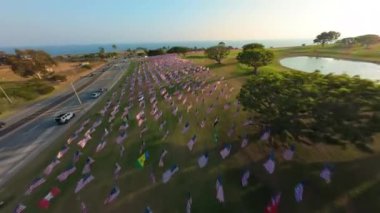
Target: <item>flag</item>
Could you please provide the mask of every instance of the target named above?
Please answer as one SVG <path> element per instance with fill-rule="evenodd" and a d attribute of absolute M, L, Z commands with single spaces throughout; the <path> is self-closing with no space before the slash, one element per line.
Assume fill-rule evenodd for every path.
<path fill-rule="evenodd" d="M 162 177 L 163 183 L 167 183 L 175 173 L 179 171 L 179 167 L 177 165 L 173 165 L 172 167 L 163 173 Z"/>
<path fill-rule="evenodd" d="M 145 213 L 153 213 L 150 207 L 149 206 L 147 207 L 146 208 L 144 212 Z"/>
<path fill-rule="evenodd" d="M 102 141 L 97 145 L 96 149 L 96 153 L 100 152 L 103 148 L 104 150 L 104 148 L 107 143 L 106 141 Z"/>
<path fill-rule="evenodd" d="M 168 152 L 167 150 L 163 150 L 160 156 L 159 165 L 159 167 L 163 167 L 164 165 L 164 158 Z"/>
<path fill-rule="evenodd" d="M 186 213 L 191 213 L 192 202 L 192 198 L 189 192 L 188 198 L 186 204 Z"/>
<path fill-rule="evenodd" d="M 278 209 L 281 197 L 281 193 L 276 194 L 278 195 L 272 197 L 270 202 L 267 206 L 265 210 L 265 213 L 277 213 L 278 211 Z"/>
<path fill-rule="evenodd" d="M 114 172 L 114 176 L 116 180 L 119 176 L 121 171 L 121 167 L 117 162 L 115 165 L 116 167 Z"/>
<path fill-rule="evenodd" d="M 59 159 L 63 157 L 67 152 L 69 149 L 70 148 L 66 145 L 64 145 L 57 154 L 56 158 L 57 157 Z"/>
<path fill-rule="evenodd" d="M 202 155 L 202 156 L 198 158 L 198 164 L 200 168 L 202 168 L 206 166 L 208 162 L 208 154 L 206 151 L 206 153 Z"/>
<path fill-rule="evenodd" d="M 149 155 L 150 156 L 148 151 L 147 151 L 141 155 L 137 160 L 137 165 L 139 168 L 143 168 L 145 164 L 145 161 L 149 159 Z"/>
<path fill-rule="evenodd" d="M 295 198 L 297 202 L 301 202 L 303 198 L 303 183 L 301 182 L 302 183 L 297 184 L 294 190 L 295 194 Z"/>
<path fill-rule="evenodd" d="M 125 150 L 124 145 L 120 145 L 120 157 L 123 157 Z"/>
<path fill-rule="evenodd" d="M 243 187 L 246 187 L 248 185 L 248 181 L 250 177 L 250 172 L 251 171 L 247 170 L 243 173 L 243 175 L 241 179 L 241 183 Z"/>
<path fill-rule="evenodd" d="M 75 133 L 73 134 L 72 135 L 67 141 L 67 144 L 71 144 L 71 142 L 73 142 L 78 136 L 79 135 Z"/>
<path fill-rule="evenodd" d="M 79 157 L 83 154 L 81 152 L 77 150 L 74 154 L 73 158 L 73 162 L 76 163 L 79 159 Z"/>
<path fill-rule="evenodd" d="M 182 131 L 182 133 L 186 133 L 188 130 L 190 125 L 189 122 L 186 122 L 186 123 Z"/>
<path fill-rule="evenodd" d="M 50 174 L 56 165 L 57 165 L 61 162 L 57 159 L 55 159 L 45 168 L 44 173 L 46 176 L 50 175 Z"/>
<path fill-rule="evenodd" d="M 114 186 L 111 191 L 107 198 L 105 199 L 104 204 L 108 204 L 115 200 L 117 198 L 120 193 L 120 189 L 116 186 Z"/>
<path fill-rule="evenodd" d="M 84 202 L 82 200 L 81 205 L 81 213 L 87 213 L 87 211 L 88 213 L 87 208 Z"/>
<path fill-rule="evenodd" d="M 260 138 L 260 140 L 265 141 L 267 141 L 270 137 L 270 130 L 266 131 L 265 131 Z"/>
<path fill-rule="evenodd" d="M 124 131 L 120 133 L 116 140 L 117 145 L 118 144 L 121 144 L 125 139 L 127 136 L 127 135 L 126 131 Z"/>
<path fill-rule="evenodd" d="M 224 203 L 224 194 L 223 187 L 221 179 L 221 177 L 218 177 L 216 183 L 216 198 L 220 203 Z"/>
<path fill-rule="evenodd" d="M 85 176 L 78 181 L 75 189 L 74 192 L 77 193 L 82 189 L 95 178 L 90 174 L 86 174 Z"/>
<path fill-rule="evenodd" d="M 49 208 L 50 202 L 51 200 L 60 194 L 61 191 L 60 190 L 58 187 L 53 187 L 46 196 L 39 201 L 39 207 L 43 209 L 45 209 Z"/>
<path fill-rule="evenodd" d="M 194 145 L 196 141 L 196 135 L 193 135 L 193 136 L 189 142 L 187 144 L 189 150 L 192 151 Z"/>
<path fill-rule="evenodd" d="M 17 203 L 16 209 L 15 207 L 14 213 L 23 213 L 26 208 L 26 206 L 20 203 L 18 205 Z"/>
<path fill-rule="evenodd" d="M 248 144 L 248 138 L 246 137 L 244 137 L 241 143 L 241 148 L 245 148 Z"/>
<path fill-rule="evenodd" d="M 78 146 L 79 146 L 83 149 L 91 138 L 91 136 L 89 135 L 85 135 L 85 137 L 81 140 L 78 142 Z"/>
<path fill-rule="evenodd" d="M 328 185 L 331 181 L 331 172 L 328 166 L 324 166 L 326 167 L 321 171 L 320 176 L 320 177 L 326 181 L 327 184 L 328 182 Z"/>
<path fill-rule="evenodd" d="M 266 169 L 269 174 L 272 174 L 274 172 L 275 168 L 275 162 L 273 157 L 269 157 L 269 158 L 263 165 L 265 169 Z"/>
<path fill-rule="evenodd" d="M 227 158 L 229 155 L 232 147 L 231 144 L 226 144 L 222 150 L 221 149 L 220 154 L 222 158 L 223 159 Z"/>
<path fill-rule="evenodd" d="M 219 122 L 219 118 L 217 116 L 214 121 L 213 125 L 214 129 Z"/>
<path fill-rule="evenodd" d="M 28 188 L 26 192 L 25 191 L 25 195 L 29 195 L 38 187 L 43 184 L 46 180 L 44 178 L 38 177 L 34 179 L 31 184 Z"/>
<path fill-rule="evenodd" d="M 290 160 L 292 159 L 295 151 L 295 146 L 293 145 L 291 145 L 290 148 L 286 149 L 283 153 L 283 157 L 284 159 L 289 161 Z"/>
<path fill-rule="evenodd" d="M 65 181 L 68 177 L 76 171 L 76 167 L 74 165 L 70 165 L 66 170 L 57 176 L 57 179 L 61 182 Z"/>

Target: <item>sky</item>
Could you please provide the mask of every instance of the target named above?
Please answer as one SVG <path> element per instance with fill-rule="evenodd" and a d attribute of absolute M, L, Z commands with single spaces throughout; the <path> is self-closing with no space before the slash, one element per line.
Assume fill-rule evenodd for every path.
<path fill-rule="evenodd" d="M 0 46 L 6 47 L 13 46 L 88 44 L 150 42 L 185 41 L 230 40 L 246 40 L 303 39 L 308 38 L 312 39 L 321 32 L 332 30 L 340 32 L 343 38 L 365 34 L 380 34 L 380 0 L 374 0 L 212 0 L 0 0 Z"/>

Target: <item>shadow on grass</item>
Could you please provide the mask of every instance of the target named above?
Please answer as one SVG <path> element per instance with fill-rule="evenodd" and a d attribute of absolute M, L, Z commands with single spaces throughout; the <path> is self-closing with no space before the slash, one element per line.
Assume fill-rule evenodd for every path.
<path fill-rule="evenodd" d="M 203 55 L 193 55 L 191 56 L 187 56 L 184 58 L 189 59 L 206 59 L 207 57 Z"/>

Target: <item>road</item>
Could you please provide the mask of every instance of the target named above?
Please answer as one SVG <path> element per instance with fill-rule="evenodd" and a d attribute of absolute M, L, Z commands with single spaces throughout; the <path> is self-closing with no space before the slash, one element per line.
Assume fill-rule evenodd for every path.
<path fill-rule="evenodd" d="M 82 102 L 82 106 L 80 106 L 77 98 L 73 95 L 65 101 L 35 118 L 22 126 L 0 138 L 0 188 L 11 177 L 17 173 L 24 165 L 35 157 L 45 148 L 52 143 L 67 130 L 70 126 L 72 124 L 84 114 L 95 104 L 98 99 L 93 99 L 89 97 L 91 92 L 100 88 L 112 88 L 120 79 L 125 71 L 127 70 L 129 63 L 121 60 L 115 62 L 104 72 L 99 72 L 99 77 L 81 91 L 78 94 Z M 71 121 L 66 125 L 56 125 L 54 118 L 59 112 L 75 111 L 77 115 L 75 119 Z M 49 100 L 46 100 L 38 104 L 34 104 L 31 109 L 36 110 L 54 101 L 57 97 L 57 95 Z M 76 87 L 86 81 L 80 81 L 75 84 Z"/>

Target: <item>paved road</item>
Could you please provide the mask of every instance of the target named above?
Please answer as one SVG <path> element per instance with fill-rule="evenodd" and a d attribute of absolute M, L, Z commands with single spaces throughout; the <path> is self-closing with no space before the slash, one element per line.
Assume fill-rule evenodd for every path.
<path fill-rule="evenodd" d="M 35 156 L 64 133 L 75 121 L 95 104 L 98 99 L 93 99 L 89 97 L 91 92 L 100 88 L 110 88 L 117 83 L 127 69 L 129 64 L 127 62 L 119 60 L 120 61 L 115 62 L 104 72 L 100 73 L 100 76 L 91 84 L 78 93 L 82 102 L 82 106 L 80 106 L 78 100 L 74 96 L 69 98 L 68 100 L 47 111 L 35 119 L 4 136 L 0 138 L 0 187 L 27 162 L 32 160 Z M 70 122 L 66 125 L 57 125 L 54 120 L 54 118 L 59 112 L 75 111 L 77 115 L 75 119 Z M 39 104 L 41 106 L 53 100 L 47 100 Z M 33 110 L 38 109 L 38 103 L 37 105 L 33 105 Z M 81 83 L 85 81 L 76 84 L 76 86 Z"/>

